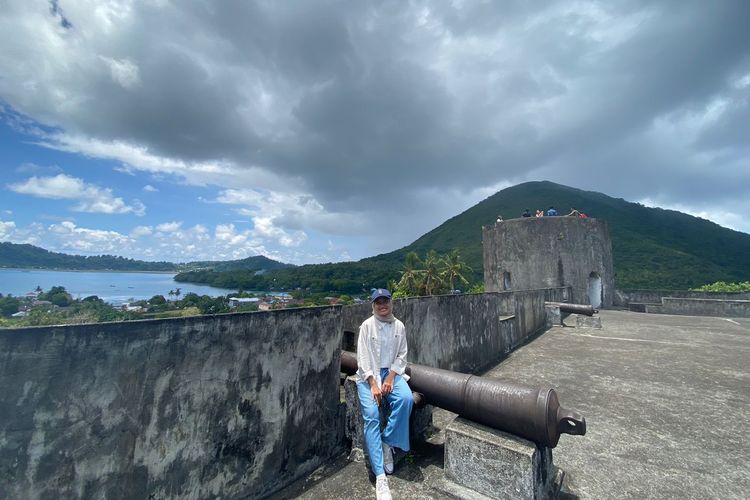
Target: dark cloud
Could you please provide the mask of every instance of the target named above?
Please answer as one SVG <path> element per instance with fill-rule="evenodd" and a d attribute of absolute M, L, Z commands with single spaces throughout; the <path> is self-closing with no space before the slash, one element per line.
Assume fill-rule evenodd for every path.
<path fill-rule="evenodd" d="M 58 0 L 49 0 L 49 6 L 50 12 L 52 16 L 58 19 L 61 27 L 68 29 L 73 27 L 69 20 L 65 17 L 61 8 L 59 4 Z"/>
<path fill-rule="evenodd" d="M 20 41 L 12 55 L 0 56 L 0 68 L 16 80 L 0 82 L 0 94 L 11 107 L 43 122 L 93 139 L 126 141 L 146 148 L 149 153 L 191 162 L 226 161 L 240 168 L 262 168 L 293 180 L 331 212 L 366 212 L 373 203 L 425 217 L 425 227 L 398 229 L 412 236 L 484 197 L 486 186 L 543 178 L 634 200 L 651 197 L 668 204 L 735 203 L 746 189 L 750 90 L 750 3 L 745 1 L 605 2 L 402 2 L 394 0 L 372 4 L 345 1 L 136 3 L 107 30 L 97 30 L 101 20 L 70 4 L 64 17 L 58 1 L 50 1 L 50 12 L 88 34 L 68 42 L 68 61 L 40 75 L 13 61 L 42 55 L 45 49 L 35 44 L 26 54 Z M 441 190 L 467 205 L 436 210 L 422 205 Z M 289 215 L 288 227 L 299 228 L 299 221 Z M 29 14 L 18 7 L 14 15 Z"/>

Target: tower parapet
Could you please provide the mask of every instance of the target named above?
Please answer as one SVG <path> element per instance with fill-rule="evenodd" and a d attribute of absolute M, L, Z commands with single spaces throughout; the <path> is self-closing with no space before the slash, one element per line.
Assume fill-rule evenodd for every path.
<path fill-rule="evenodd" d="M 489 292 L 567 286 L 572 288 L 571 302 L 602 307 L 612 306 L 614 295 L 614 275 L 612 261 L 612 248 L 607 222 L 602 219 L 568 217 L 515 218 L 483 227 L 484 289 Z"/>

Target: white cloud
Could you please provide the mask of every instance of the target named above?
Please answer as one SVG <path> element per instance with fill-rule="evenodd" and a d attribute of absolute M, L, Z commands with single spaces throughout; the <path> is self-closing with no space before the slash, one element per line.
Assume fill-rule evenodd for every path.
<path fill-rule="evenodd" d="M 149 184 L 148 184 L 143 187 L 143 189 L 144 191 L 149 192 L 158 192 L 159 190 L 153 186 Z"/>
<path fill-rule="evenodd" d="M 141 84 L 139 67 L 129 60 L 118 60 L 101 56 L 99 57 L 106 63 L 109 68 L 113 80 L 124 88 L 127 89 L 133 89 Z"/>
<path fill-rule="evenodd" d="M 119 161 L 121 171 L 162 181 L 219 188 L 218 199 L 254 224 L 245 242 L 255 239 L 300 249 L 329 238 L 358 240 L 356 258 L 399 247 L 506 185 L 542 178 L 629 199 L 659 196 L 697 212 L 712 202 L 711 214 L 747 212 L 746 189 L 749 73 L 748 2 L 682 2 L 669 6 L 653 2 L 446 2 L 411 1 L 396 8 L 387 2 L 374 5 L 297 2 L 214 2 L 207 16 L 204 1 L 77 0 L 51 10 L 49 3 L 11 0 L 0 11 L 0 94 L 7 123 L 47 147 L 92 158 Z M 143 212 L 140 202 L 128 202 L 111 195 L 80 201 L 77 209 Z M 173 234 L 199 234 L 182 226 Z M 231 242 L 245 232 L 235 227 Z"/>
<path fill-rule="evenodd" d="M 16 168 L 16 172 L 27 174 L 47 174 L 58 173 L 62 171 L 61 167 L 55 166 L 49 166 L 45 167 L 29 162 L 24 162 Z"/>
<path fill-rule="evenodd" d="M 238 206 L 236 213 L 249 217 L 260 234 L 272 237 L 282 238 L 287 242 L 287 246 L 300 244 L 306 238 L 303 228 L 331 234 L 355 233 L 365 229 L 360 217 L 350 213 L 327 211 L 323 205 L 310 195 L 292 192 L 263 191 L 255 189 L 226 189 L 219 193 L 216 202 Z"/>
<path fill-rule="evenodd" d="M 171 230 L 166 232 L 156 230 L 150 226 L 136 226 L 127 235 L 117 231 L 79 226 L 72 221 L 67 220 L 62 222 L 46 225 L 35 223 L 25 227 L 18 227 L 14 221 L 0 221 L 0 240 L 18 243 L 28 243 L 40 246 L 51 251 L 89 255 L 112 254 L 143 260 L 161 260 L 173 262 L 184 262 L 194 260 L 223 260 L 240 259 L 256 255 L 264 255 L 284 262 L 288 261 L 287 257 L 265 247 L 261 241 L 249 230 L 238 230 L 235 226 L 219 224 L 212 230 L 204 225 L 198 224 L 188 228 L 182 228 L 181 223 L 171 222 L 157 225 Z"/>
<path fill-rule="evenodd" d="M 16 227 L 15 222 L 11 221 L 0 221 L 0 239 L 4 240 L 9 239 L 14 232 Z"/>
<path fill-rule="evenodd" d="M 115 231 L 83 228 L 70 221 L 64 221 L 58 224 L 53 224 L 49 226 L 49 232 L 56 236 L 59 242 L 59 247 L 65 250 L 82 252 L 90 254 L 95 253 L 115 253 L 128 246 L 132 241 L 130 238 Z"/>
<path fill-rule="evenodd" d="M 298 246 L 308 238 L 304 231 L 287 231 L 279 227 L 274 224 L 274 219 L 270 217 L 253 217 L 254 228 L 253 231 L 258 237 L 276 240 L 280 244 L 285 247 L 294 247 Z"/>
<path fill-rule="evenodd" d="M 153 234 L 153 229 L 149 226 L 136 226 L 130 233 L 131 238 L 139 238 L 144 236 L 148 236 Z"/>
<path fill-rule="evenodd" d="M 81 212 L 112 214 L 120 214 L 131 213 L 141 216 L 145 214 L 145 207 L 139 200 L 135 200 L 129 205 L 124 202 L 122 198 L 114 196 L 110 188 L 103 188 L 86 183 L 81 179 L 62 174 L 51 177 L 39 177 L 33 176 L 25 181 L 8 185 L 8 188 L 18 193 L 30 195 L 41 198 L 54 199 L 76 200 L 79 202 L 71 209 Z"/>
<path fill-rule="evenodd" d="M 180 230 L 183 223 L 182 221 L 173 221 L 171 222 L 158 224 L 156 227 L 156 230 L 163 233 L 174 233 Z"/>
<path fill-rule="evenodd" d="M 240 233 L 236 231 L 234 224 L 226 224 L 224 225 L 217 225 L 215 231 L 215 236 L 216 240 L 230 245 L 240 245 L 246 243 L 251 236 L 250 231 L 245 231 Z"/>
<path fill-rule="evenodd" d="M 680 203 L 658 202 L 651 198 L 644 198 L 637 202 L 647 207 L 678 211 L 690 215 L 712 221 L 724 227 L 743 232 L 750 233 L 750 225 L 746 216 L 736 211 L 728 210 L 724 210 L 717 207 L 703 207 L 698 209 Z"/>

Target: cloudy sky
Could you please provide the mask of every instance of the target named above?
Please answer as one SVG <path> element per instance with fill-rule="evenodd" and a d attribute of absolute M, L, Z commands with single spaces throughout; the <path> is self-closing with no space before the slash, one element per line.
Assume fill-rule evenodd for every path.
<path fill-rule="evenodd" d="M 0 241 L 27 242 L 56 251 L 81 254 L 109 253 L 147 260 L 233 259 L 259 254 L 296 264 L 357 259 L 399 248 L 502 188 L 529 180 L 549 180 L 650 205 L 681 210 L 750 233 L 750 1 L 601 1 L 338 1 L 0 0 Z"/>

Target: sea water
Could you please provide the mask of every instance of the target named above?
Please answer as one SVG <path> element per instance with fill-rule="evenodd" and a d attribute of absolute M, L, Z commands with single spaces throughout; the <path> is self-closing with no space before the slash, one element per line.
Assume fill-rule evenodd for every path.
<path fill-rule="evenodd" d="M 87 271 L 66 271 L 11 269 L 0 269 L 0 293 L 7 295 L 22 296 L 40 286 L 45 292 L 54 286 L 63 286 L 74 298 L 79 299 L 94 295 L 114 305 L 119 305 L 132 300 L 149 299 L 155 295 L 163 295 L 167 300 L 175 296 L 169 296 L 170 291 L 180 287 L 181 297 L 190 292 L 214 297 L 228 294 L 237 291 L 174 281 L 175 273 L 119 272 Z"/>

